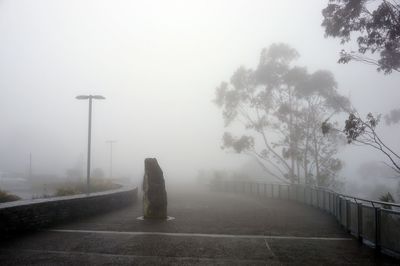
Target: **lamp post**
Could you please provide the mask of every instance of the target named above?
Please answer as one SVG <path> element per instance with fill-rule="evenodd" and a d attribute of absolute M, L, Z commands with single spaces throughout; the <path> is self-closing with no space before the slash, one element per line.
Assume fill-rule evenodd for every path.
<path fill-rule="evenodd" d="M 110 144 L 110 159 L 109 157 L 110 162 L 109 162 L 110 164 L 109 169 L 110 173 L 109 174 L 109 178 L 112 179 L 113 173 L 113 167 L 112 163 L 113 155 L 113 144 L 117 142 L 116 140 L 109 140 L 105 142 L 109 144 Z"/>
<path fill-rule="evenodd" d="M 102 100 L 106 98 L 100 95 L 80 95 L 76 97 L 76 99 L 81 100 L 89 100 L 89 109 L 88 128 L 88 140 L 87 159 L 87 194 L 90 194 L 90 172 L 91 152 L 91 127 L 92 107 L 92 100 L 95 99 Z"/>

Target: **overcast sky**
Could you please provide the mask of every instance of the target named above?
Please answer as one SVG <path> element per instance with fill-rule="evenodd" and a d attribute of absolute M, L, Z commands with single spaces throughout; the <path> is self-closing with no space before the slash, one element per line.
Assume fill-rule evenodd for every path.
<path fill-rule="evenodd" d="M 399 106 L 399 87 L 400 75 L 394 74 L 386 76 L 376 72 L 374 67 L 355 63 L 344 65 L 337 65 L 338 54 L 342 47 L 337 40 L 324 38 L 321 11 L 328 1 L 315 0 L 299 1 L 288 0 L 254 1 L 81 1 L 24 1 L 0 0 L 0 171 L 26 171 L 30 151 L 33 157 L 34 169 L 37 173 L 56 173 L 62 175 L 66 169 L 85 163 L 87 134 L 87 102 L 74 99 L 78 94 L 100 94 L 106 96 L 106 101 L 95 101 L 93 107 L 93 168 L 108 169 L 108 147 L 104 141 L 111 139 L 117 140 L 114 151 L 115 172 L 136 177 L 142 174 L 144 157 L 157 157 L 165 173 L 171 177 L 190 177 L 199 169 L 236 167 L 244 157 L 225 153 L 219 149 L 224 128 L 220 111 L 212 102 L 216 85 L 228 79 L 241 64 L 252 69 L 256 67 L 261 49 L 275 42 L 288 43 L 302 54 L 297 63 L 311 70 L 326 69 L 333 72 L 338 82 L 340 92 L 349 97 L 360 113 L 385 113 Z M 346 167 L 344 175 L 349 175 L 362 160 L 383 159 L 376 153 L 366 152 L 365 148 L 347 148 L 342 155 L 353 160 Z M 399 150 L 396 131 L 382 129 L 385 139 Z"/>

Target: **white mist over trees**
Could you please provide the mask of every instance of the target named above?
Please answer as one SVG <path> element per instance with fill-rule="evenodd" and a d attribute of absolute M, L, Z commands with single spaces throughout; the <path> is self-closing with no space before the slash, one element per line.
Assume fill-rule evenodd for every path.
<path fill-rule="evenodd" d="M 336 82 L 331 72 L 322 70 L 309 73 L 305 67 L 294 66 L 293 61 L 300 56 L 297 51 L 285 44 L 272 44 L 270 47 L 262 50 L 258 66 L 255 70 L 240 67 L 232 76 L 229 83 L 223 82 L 216 90 L 216 96 L 215 103 L 221 108 L 226 127 L 230 125 L 235 121 L 240 121 L 246 133 L 238 137 L 226 132 L 223 138 L 223 148 L 231 148 L 238 153 L 243 152 L 254 157 L 268 174 L 280 180 L 301 183 L 329 186 L 335 185 L 337 174 L 342 167 L 342 161 L 336 157 L 339 147 L 343 142 L 338 134 L 331 134 L 325 138 L 320 129 L 320 125 L 325 117 L 334 115 L 349 110 L 350 106 L 349 100 L 338 93 Z M 248 131 L 253 134 L 247 136 Z"/>
<path fill-rule="evenodd" d="M 386 74 L 390 74 L 394 71 L 399 73 L 400 63 L 400 4 L 395 1 L 386 1 L 330 0 L 327 6 L 322 12 L 324 18 L 322 25 L 325 29 L 325 35 L 329 37 L 339 38 L 342 44 L 350 42 L 352 38 L 357 40 L 358 51 L 349 51 L 341 50 L 339 63 L 347 63 L 351 61 L 357 61 L 377 66 L 377 71 L 382 71 Z M 351 111 L 345 123 L 343 132 L 347 139 L 348 143 L 358 143 L 372 148 L 382 153 L 390 163 L 385 164 L 400 176 L 400 154 L 397 152 L 381 138 L 376 129 L 381 119 L 381 114 L 374 115 L 370 112 L 363 118 L 355 111 Z M 400 121 L 400 109 L 394 109 L 384 116 L 388 125 L 395 124 Z M 331 132 L 334 126 L 328 123 L 329 117 L 322 125 L 322 131 L 325 133 Z"/>
<path fill-rule="evenodd" d="M 242 76 L 254 76 L 258 69 L 260 50 L 275 42 L 287 43 L 302 55 L 289 63 L 289 68 L 307 66 L 304 76 L 309 78 L 323 69 L 333 72 L 337 93 L 348 97 L 364 119 L 367 113 L 381 114 L 392 122 L 390 127 L 383 123 L 378 124 L 377 131 L 393 150 L 400 150 L 395 122 L 398 113 L 389 111 L 398 108 L 400 76 L 394 70 L 390 76 L 376 71 L 377 67 L 359 63 L 337 64 L 338 54 L 342 48 L 349 52 L 355 50 L 358 54 L 357 32 L 351 34 L 352 40 L 342 45 L 339 38 L 324 38 L 325 28 L 320 24 L 324 19 L 322 11 L 331 2 L 318 0 L 297 1 L 289 0 L 241 0 L 197 1 L 177 0 L 131 1 L 127 0 L 111 1 L 81 0 L 59 1 L 0 0 L 0 116 L 2 137 L 0 141 L 0 171 L 5 175 L 24 178 L 30 175 L 37 181 L 63 179 L 78 180 L 85 176 L 87 137 L 87 106 L 74 99 L 79 94 L 102 94 L 108 99 L 95 105 L 93 110 L 92 169 L 101 168 L 108 177 L 110 150 L 106 140 L 119 140 L 113 152 L 113 176 L 140 181 L 143 176 L 143 158 L 156 156 L 165 173 L 166 179 L 181 182 L 194 178 L 199 169 L 249 173 L 248 178 L 263 177 L 260 170 L 252 172 L 247 170 L 255 168 L 256 161 L 245 155 L 220 149 L 222 132 L 229 131 L 233 139 L 246 135 L 254 137 L 254 146 L 260 154 L 264 148 L 262 136 L 251 128 L 247 130 L 234 120 L 225 130 L 220 108 L 213 103 L 215 88 L 222 80 L 228 81 L 242 63 L 246 67 Z M 310 182 L 317 184 L 314 148 L 311 144 L 314 125 L 305 125 L 306 121 L 297 113 L 293 116 L 295 129 L 300 131 L 299 139 L 292 138 L 285 127 L 285 134 L 277 133 L 278 129 L 268 125 L 268 141 L 288 166 L 270 153 L 268 158 L 283 172 L 259 158 L 276 176 L 288 182 L 305 182 L 305 176 L 310 176 Z M 364 146 L 333 144 L 327 150 L 338 150 L 331 158 L 340 159 L 341 170 L 336 172 L 346 184 L 356 184 L 364 191 L 360 184 L 373 183 L 372 178 L 366 179 L 356 170 L 366 162 L 386 160 L 382 154 Z M 276 125 L 281 119 L 286 127 L 290 124 L 288 115 L 277 117 L 270 109 L 268 115 Z M 338 111 L 328 122 L 338 121 L 338 129 L 343 130 L 346 117 Z M 300 113 L 307 109 L 306 97 L 294 98 Z M 325 121 L 335 111 L 327 110 L 324 117 L 309 117 L 309 123 L 314 120 Z M 382 185 L 393 188 L 392 182 L 377 173 Z M 382 1 L 367 1 L 371 13 Z M 257 80 L 257 90 L 266 85 L 265 81 Z M 378 49 L 372 57 L 379 59 Z M 304 164 L 311 168 L 305 173 Z M 307 138 L 309 148 L 305 150 Z"/>

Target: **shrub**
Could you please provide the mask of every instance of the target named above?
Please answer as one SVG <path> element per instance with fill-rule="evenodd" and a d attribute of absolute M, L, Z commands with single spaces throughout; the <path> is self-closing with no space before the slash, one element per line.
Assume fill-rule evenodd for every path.
<path fill-rule="evenodd" d="M 395 201 L 393 197 L 390 192 L 387 192 L 387 193 L 380 196 L 379 199 L 380 201 L 385 202 L 391 203 L 395 203 Z M 391 209 L 391 206 L 389 205 L 383 205 L 383 208 L 387 209 Z"/>
<path fill-rule="evenodd" d="M 15 201 L 20 200 L 21 198 L 13 194 L 11 194 L 5 191 L 1 190 L 0 191 L 0 203 Z"/>
<path fill-rule="evenodd" d="M 55 192 L 54 196 L 66 196 L 71 195 L 82 194 L 86 193 L 86 183 L 80 182 L 76 183 L 67 183 L 60 187 L 56 189 L 56 194 Z M 119 188 L 121 187 L 120 185 L 110 182 L 112 181 L 101 179 L 93 179 L 91 183 L 91 192 L 100 192 Z"/>

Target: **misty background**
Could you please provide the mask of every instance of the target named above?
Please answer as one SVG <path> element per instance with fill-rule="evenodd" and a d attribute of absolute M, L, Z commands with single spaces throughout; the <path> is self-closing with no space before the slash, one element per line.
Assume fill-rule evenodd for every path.
<path fill-rule="evenodd" d="M 0 1 L 0 172 L 27 175 L 29 168 L 29 154 L 32 153 L 32 171 L 35 176 L 50 175 L 56 178 L 65 178 L 67 169 L 76 168 L 85 170 L 86 162 L 88 103 L 74 99 L 79 94 L 99 94 L 105 96 L 106 100 L 93 102 L 92 146 L 92 169 L 101 168 L 108 174 L 109 160 L 109 147 L 106 140 L 116 140 L 113 151 L 113 176 L 127 177 L 137 184 L 142 178 L 144 157 L 157 157 L 167 182 L 193 180 L 200 169 L 233 170 L 253 168 L 247 156 L 220 150 L 224 124 L 221 112 L 214 104 L 215 90 L 222 80 L 227 80 L 240 65 L 252 68 L 257 65 L 261 49 L 277 42 L 287 43 L 301 54 L 296 65 L 305 66 L 311 72 L 321 69 L 331 70 L 335 76 L 339 92 L 349 98 L 360 114 L 385 114 L 399 107 L 400 91 L 398 87 L 400 74 L 385 75 L 376 71 L 374 67 L 358 63 L 337 64 L 339 51 L 354 44 L 340 45 L 338 40 L 324 38 L 321 11 L 328 1 L 313 0 L 305 1 L 108 1 Z M 367 147 L 348 145 L 341 148 L 339 156 L 346 163 L 339 176 L 345 181 L 345 189 L 362 196 L 377 197 L 363 193 L 372 188 L 396 189 L 398 181 L 387 171 L 363 171 L 359 168 L 377 164 L 376 170 L 386 158 Z M 384 140 L 395 150 L 400 150 L 398 125 L 385 126 L 383 122 L 377 129 Z"/>

